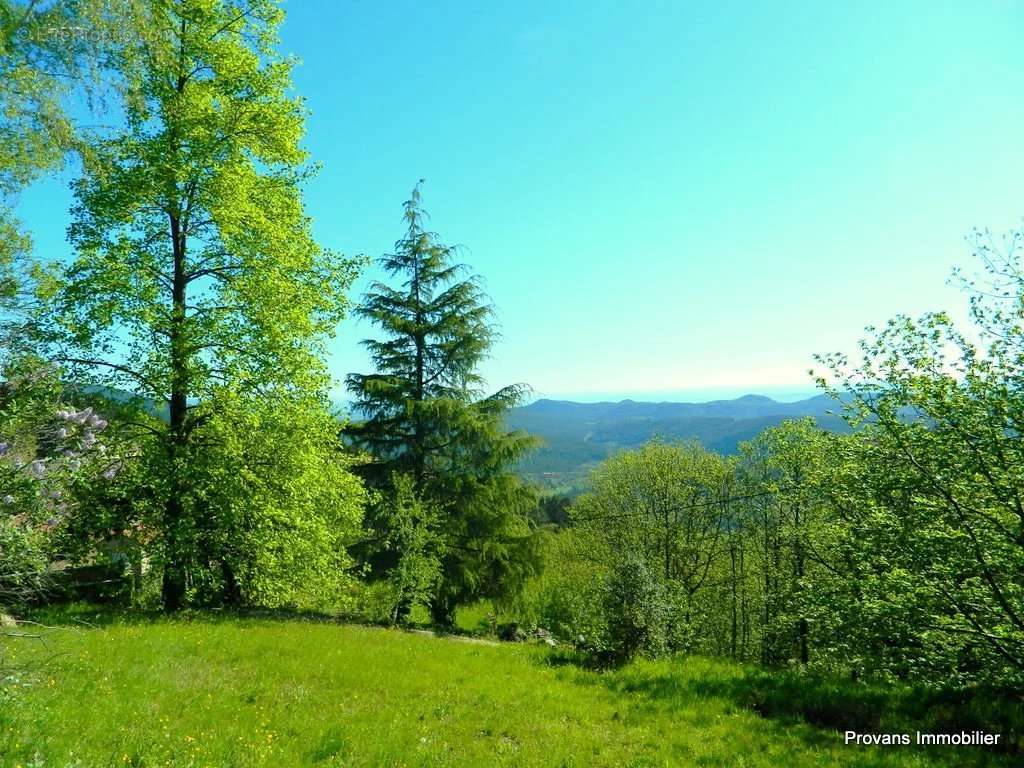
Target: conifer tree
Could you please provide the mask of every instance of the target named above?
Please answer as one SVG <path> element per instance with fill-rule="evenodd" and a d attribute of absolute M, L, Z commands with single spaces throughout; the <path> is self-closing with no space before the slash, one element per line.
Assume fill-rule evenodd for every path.
<path fill-rule="evenodd" d="M 457 604 L 484 596 L 499 597 L 509 594 L 536 568 L 536 546 L 526 513 L 537 503 L 533 492 L 512 475 L 509 468 L 534 442 L 527 434 L 504 430 L 504 413 L 522 400 L 527 388 L 513 384 L 484 397 L 478 366 L 488 353 L 495 338 L 493 311 L 478 279 L 454 260 L 455 250 L 425 228 L 419 184 L 404 205 L 405 235 L 379 263 L 390 276 L 402 279 L 398 288 L 375 282 L 356 312 L 383 329 L 386 338 L 365 340 L 376 370 L 370 374 L 350 374 L 347 384 L 355 397 L 356 415 L 363 418 L 347 430 L 348 439 L 373 457 L 364 470 L 369 483 L 380 490 L 392 487 L 395 474 L 411 476 L 414 493 L 429 507 L 438 510 L 440 577 L 430 607 L 436 622 L 450 623 Z M 378 542 L 388 538 L 387 505 L 382 505 L 372 523 Z M 377 565 L 384 569 L 394 566 L 394 558 L 377 558 Z"/>

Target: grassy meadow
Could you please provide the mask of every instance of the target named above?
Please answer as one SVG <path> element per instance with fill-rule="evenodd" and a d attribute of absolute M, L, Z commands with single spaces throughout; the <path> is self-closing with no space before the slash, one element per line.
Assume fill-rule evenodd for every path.
<path fill-rule="evenodd" d="M 839 732 L 787 718 L 761 717 L 750 706 L 749 670 L 733 663 L 697 658 L 638 661 L 610 673 L 591 671 L 574 664 L 566 652 L 531 645 L 501 644 L 462 637 L 445 637 L 303 619 L 253 618 L 197 614 L 172 619 L 69 613 L 44 618 L 63 627 L 38 631 L 44 639 L 7 638 L 2 641 L 8 680 L 0 705 L 0 766 L 217 766 L 606 766 L 898 766 L 1013 765 L 1012 760 L 964 748 L 873 748 L 844 746 Z"/>

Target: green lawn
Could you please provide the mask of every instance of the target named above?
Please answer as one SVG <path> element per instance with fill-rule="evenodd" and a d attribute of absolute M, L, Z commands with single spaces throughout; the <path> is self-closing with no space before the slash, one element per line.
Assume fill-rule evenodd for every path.
<path fill-rule="evenodd" d="M 733 694 L 744 670 L 722 662 L 698 659 L 637 663 L 614 673 L 587 672 L 538 647 L 486 644 L 372 628 L 300 620 L 199 617 L 171 620 L 118 620 L 96 628 L 82 627 L 48 631 L 46 642 L 23 639 L 2 640 L 7 665 L 17 667 L 19 680 L 0 700 L 0 766 L 298 766 L 792 766 L 929 766 L 982 764 L 984 755 L 970 749 L 906 747 L 876 750 L 843 746 L 838 732 L 763 718 L 743 706 Z"/>

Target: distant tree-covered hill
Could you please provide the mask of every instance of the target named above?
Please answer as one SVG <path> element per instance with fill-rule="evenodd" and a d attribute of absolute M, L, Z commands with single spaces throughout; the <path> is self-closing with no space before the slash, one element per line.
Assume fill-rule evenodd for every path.
<path fill-rule="evenodd" d="M 848 428 L 837 414 L 841 404 L 825 394 L 795 402 L 783 403 L 761 395 L 747 395 L 736 399 L 697 403 L 623 401 L 590 403 L 543 399 L 511 411 L 508 420 L 509 427 L 525 430 L 543 439 L 544 445 L 520 463 L 522 473 L 550 488 L 567 490 L 581 483 L 592 467 L 616 451 L 636 447 L 656 437 L 672 440 L 696 439 L 706 447 L 724 454 L 734 454 L 741 442 L 751 439 L 766 428 L 788 419 L 812 416 L 823 428 L 843 432 Z"/>

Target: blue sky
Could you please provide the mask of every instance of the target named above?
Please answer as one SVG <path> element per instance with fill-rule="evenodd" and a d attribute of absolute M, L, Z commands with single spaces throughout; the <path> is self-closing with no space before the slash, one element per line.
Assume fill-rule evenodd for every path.
<path fill-rule="evenodd" d="M 1020 225 L 1024 210 L 1024 53 L 1019 42 L 1024 5 L 1012 2 L 686 3 L 559 2 L 449 3 L 291 0 L 282 48 L 302 59 L 295 83 L 311 109 L 306 146 L 324 169 L 308 189 L 307 203 L 321 242 L 346 253 L 381 254 L 401 235 L 400 207 L 416 180 L 425 177 L 424 203 L 444 240 L 465 245 L 464 259 L 483 277 L 499 312 L 503 335 L 484 371 L 494 386 L 522 380 L 546 396 L 702 399 L 751 392 L 783 394 L 807 389 L 812 353 L 852 349 L 864 326 L 902 312 L 962 308 L 963 296 L 946 282 L 952 265 L 970 263 L 965 236 L 974 225 L 1001 231 Z M 67 175 L 25 192 L 20 210 L 45 256 L 62 254 Z M 338 376 L 368 367 L 357 341 L 373 330 L 350 319 L 332 345 L 331 368 Z M 356 296 L 376 274 L 371 270 L 356 286 Z"/>

